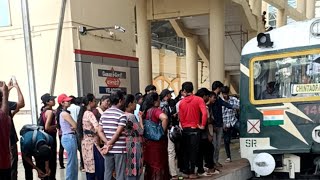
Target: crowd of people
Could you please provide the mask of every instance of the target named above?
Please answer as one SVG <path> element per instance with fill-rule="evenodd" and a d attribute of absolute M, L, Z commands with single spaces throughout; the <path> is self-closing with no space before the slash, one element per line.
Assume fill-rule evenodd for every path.
<path fill-rule="evenodd" d="M 239 125 L 238 118 L 239 100 L 229 95 L 231 89 L 216 80 L 212 85 L 212 92 L 205 87 L 195 91 L 191 82 L 183 83 L 179 95 L 173 100 L 172 95 L 173 91 L 165 89 L 158 95 L 155 85 L 148 85 L 145 89 L 145 93 L 127 94 L 121 91 L 117 91 L 101 97 L 98 102 L 94 95 L 90 93 L 83 97 L 68 96 L 64 93 L 57 97 L 46 93 L 40 97 L 43 104 L 37 125 L 25 125 L 20 132 L 20 139 L 22 159 L 25 170 L 25 180 L 33 180 L 32 168 L 36 170 L 39 178 L 47 180 L 56 180 L 57 161 L 56 157 L 57 147 L 57 138 L 60 138 L 59 153 L 59 164 L 61 169 L 66 168 L 66 180 L 78 180 L 78 168 L 85 173 L 88 180 L 118 179 L 123 180 L 139 180 L 143 175 L 145 180 L 162 180 L 177 179 L 184 177 L 191 179 L 219 174 L 222 166 L 219 161 L 219 152 L 222 138 L 223 138 L 227 156 L 226 162 L 231 162 L 230 144 L 232 132 Z M 17 83 L 10 81 L 8 85 L 0 81 L 0 137 L 0 179 L 11 180 L 17 179 L 17 167 L 18 155 L 17 146 L 18 138 L 13 121 L 14 116 L 24 105 L 23 96 Z M 9 93 L 12 88 L 17 88 L 18 96 L 18 102 L 8 102 Z M 67 154 L 67 165 L 64 167 L 63 154 L 65 150 Z M 80 165 L 78 165 L 78 150 L 80 155 Z M 57 98 L 58 108 L 54 110 L 55 104 Z M 31 157 L 35 159 L 35 164 Z"/>

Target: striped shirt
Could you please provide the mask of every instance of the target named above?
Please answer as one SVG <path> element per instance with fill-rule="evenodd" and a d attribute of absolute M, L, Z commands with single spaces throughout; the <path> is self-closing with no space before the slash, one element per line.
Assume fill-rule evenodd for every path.
<path fill-rule="evenodd" d="M 108 141 L 111 140 L 112 136 L 116 133 L 118 127 L 121 126 L 126 126 L 127 120 L 125 113 L 116 107 L 114 106 L 113 106 L 102 113 L 99 124 L 102 126 L 105 135 Z M 116 142 L 114 143 L 112 149 L 108 152 L 110 153 L 119 154 L 126 153 L 126 136 L 124 131 L 123 131 Z"/>

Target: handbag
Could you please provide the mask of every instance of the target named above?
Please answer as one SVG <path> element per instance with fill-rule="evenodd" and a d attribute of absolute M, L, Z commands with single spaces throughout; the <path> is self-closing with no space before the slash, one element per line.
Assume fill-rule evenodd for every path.
<path fill-rule="evenodd" d="M 153 110 L 149 110 L 149 119 L 144 120 L 144 137 L 149 140 L 155 141 L 159 141 L 162 137 L 164 134 L 164 132 L 162 126 L 160 121 L 160 123 L 156 123 L 151 120 Z"/>

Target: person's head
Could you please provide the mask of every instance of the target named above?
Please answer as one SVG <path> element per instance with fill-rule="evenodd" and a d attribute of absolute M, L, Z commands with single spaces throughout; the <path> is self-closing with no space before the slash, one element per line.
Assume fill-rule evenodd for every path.
<path fill-rule="evenodd" d="M 105 95 L 103 95 L 100 100 L 99 104 L 100 108 L 104 110 L 108 109 L 111 105 L 109 96 Z"/>
<path fill-rule="evenodd" d="M 263 15 L 266 15 L 266 11 L 263 11 Z"/>
<path fill-rule="evenodd" d="M 222 83 L 219 81 L 214 81 L 212 84 L 212 91 L 214 91 L 218 96 L 220 94 L 221 90 L 222 86 L 223 88 L 223 83 Z"/>
<path fill-rule="evenodd" d="M 217 97 L 216 93 L 212 91 L 210 94 L 209 101 L 210 104 L 212 104 L 216 102 Z"/>
<path fill-rule="evenodd" d="M 65 94 L 62 94 L 58 96 L 58 101 L 59 105 L 61 105 L 63 109 L 65 109 L 69 107 L 70 105 L 70 101 L 73 99 L 69 97 Z"/>
<path fill-rule="evenodd" d="M 147 106 L 147 110 L 148 109 L 152 107 L 159 107 L 160 105 L 160 99 L 158 94 L 154 92 L 150 93 L 146 96 L 146 97 L 145 101 Z"/>
<path fill-rule="evenodd" d="M 70 102 L 70 104 L 76 104 L 76 97 L 72 95 L 68 96 L 71 98 L 72 98 Z"/>
<path fill-rule="evenodd" d="M 50 159 L 51 153 L 51 147 L 47 146 L 44 141 L 40 141 L 42 142 L 38 142 L 35 148 L 34 156 L 36 160 L 41 160 L 48 161 Z"/>
<path fill-rule="evenodd" d="M 112 92 L 110 96 L 110 102 L 112 106 L 117 106 L 117 108 L 122 109 L 124 108 L 125 99 L 124 97 L 125 93 L 121 91 L 114 91 L 116 92 Z"/>
<path fill-rule="evenodd" d="M 90 109 L 95 108 L 96 106 L 96 101 L 95 97 L 92 93 L 89 93 L 83 98 L 83 102 L 84 106 L 85 106 Z"/>
<path fill-rule="evenodd" d="M 167 89 L 164 89 L 160 94 L 160 100 L 163 101 L 169 101 L 172 97 L 172 95 L 171 94 L 175 91 L 171 91 Z"/>
<path fill-rule="evenodd" d="M 136 105 L 135 98 L 132 94 L 128 94 L 125 99 L 125 111 L 127 112 L 131 112 L 131 113 L 136 109 Z"/>
<path fill-rule="evenodd" d="M 55 106 L 55 100 L 56 96 L 52 96 L 48 93 L 45 93 L 45 94 L 41 96 L 41 100 L 44 105 L 44 106 L 48 106 L 51 107 Z"/>
<path fill-rule="evenodd" d="M 137 104 L 141 105 L 143 102 L 143 97 L 142 93 L 136 93 L 135 96 L 135 100 Z"/>
<path fill-rule="evenodd" d="M 145 90 L 145 94 L 148 94 L 152 92 L 156 92 L 156 87 L 155 86 L 151 84 L 151 85 L 146 86 Z"/>
<path fill-rule="evenodd" d="M 206 88 L 202 88 L 198 90 L 195 95 L 201 97 L 204 101 L 206 104 L 209 100 L 210 95 L 210 91 Z"/>
<path fill-rule="evenodd" d="M 266 89 L 267 93 L 272 94 L 274 92 L 275 88 L 275 82 L 270 82 L 268 83 L 267 84 L 267 88 Z"/>
<path fill-rule="evenodd" d="M 187 96 L 188 94 L 192 94 L 192 93 L 194 89 L 192 82 L 184 82 L 182 85 L 182 94 L 183 96 Z"/>
<path fill-rule="evenodd" d="M 230 88 L 228 86 L 224 86 L 221 88 L 221 92 L 224 99 L 227 100 L 229 99 Z"/>

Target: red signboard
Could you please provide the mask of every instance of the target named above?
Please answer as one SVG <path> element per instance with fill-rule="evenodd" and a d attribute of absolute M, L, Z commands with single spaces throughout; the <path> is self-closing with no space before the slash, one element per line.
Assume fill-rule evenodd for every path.
<path fill-rule="evenodd" d="M 116 88 L 118 88 L 120 85 L 120 79 L 116 77 L 107 77 L 105 81 L 107 85 L 107 87 Z"/>

